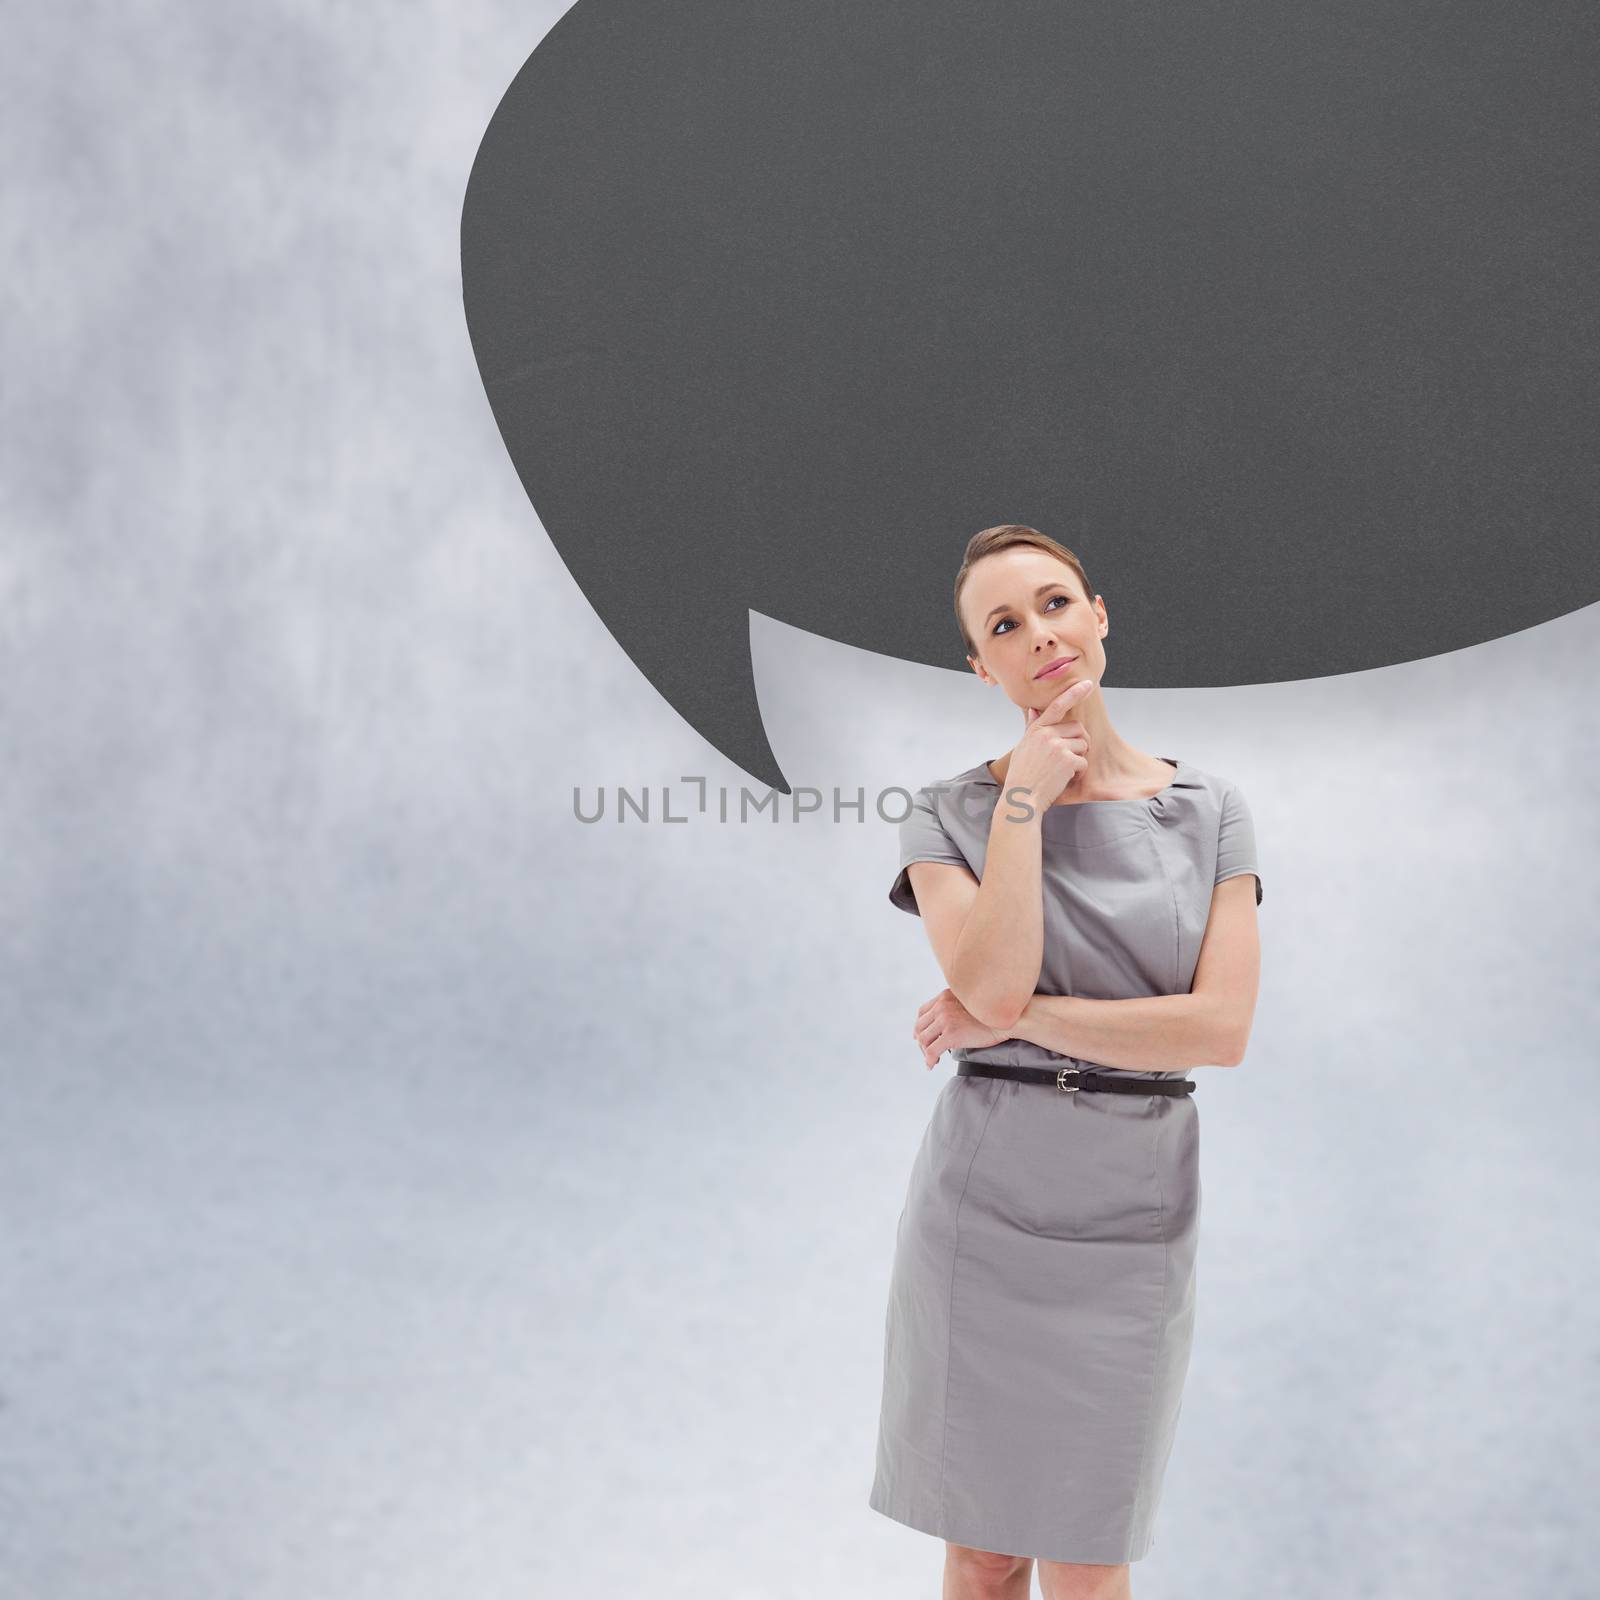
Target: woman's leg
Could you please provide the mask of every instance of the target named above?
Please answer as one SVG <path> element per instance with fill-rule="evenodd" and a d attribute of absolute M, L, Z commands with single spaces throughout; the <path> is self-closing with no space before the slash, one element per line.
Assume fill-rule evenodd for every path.
<path fill-rule="evenodd" d="M 946 1562 L 941 1600 L 1029 1600 L 1033 1558 L 1012 1556 L 947 1542 Z"/>
<path fill-rule="evenodd" d="M 1131 1600 L 1130 1568 L 1128 1564 L 1110 1565 L 1054 1562 L 1041 1559 L 1038 1563 L 1041 1592 L 1045 1600 Z"/>

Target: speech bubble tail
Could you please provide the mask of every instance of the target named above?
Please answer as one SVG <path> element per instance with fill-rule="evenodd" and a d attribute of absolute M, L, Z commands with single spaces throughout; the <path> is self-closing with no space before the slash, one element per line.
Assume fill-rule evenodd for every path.
<path fill-rule="evenodd" d="M 792 792 L 767 738 L 754 680 L 748 609 L 742 611 L 742 623 L 731 623 L 725 609 L 713 614 L 685 613 L 678 608 L 670 637 L 653 640 L 630 631 L 631 657 L 653 686 L 694 729 L 746 775 L 782 794 Z M 686 636 L 696 641 L 693 650 L 683 648 Z"/>

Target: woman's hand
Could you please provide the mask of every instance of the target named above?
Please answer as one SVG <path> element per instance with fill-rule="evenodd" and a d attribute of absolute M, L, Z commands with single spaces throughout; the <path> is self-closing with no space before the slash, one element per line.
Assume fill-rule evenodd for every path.
<path fill-rule="evenodd" d="M 1019 786 L 1026 791 L 1026 801 L 1038 811 L 1049 808 L 1086 767 L 1090 736 L 1082 722 L 1068 716 L 1097 686 L 1096 679 L 1083 678 L 1067 686 L 1041 712 L 1027 707 L 1024 733 L 1013 748 L 1007 765 L 1004 796 Z"/>
<path fill-rule="evenodd" d="M 946 988 L 919 1009 L 912 1032 L 924 1054 L 925 1066 L 931 1069 L 945 1050 L 969 1048 L 985 1048 L 999 1043 L 1009 1036 L 983 1024 L 972 1017 L 950 988 Z"/>

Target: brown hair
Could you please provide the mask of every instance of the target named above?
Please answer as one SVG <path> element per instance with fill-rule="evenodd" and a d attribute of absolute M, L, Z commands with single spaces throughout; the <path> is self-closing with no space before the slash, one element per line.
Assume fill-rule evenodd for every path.
<path fill-rule="evenodd" d="M 1086 599 L 1093 601 L 1094 594 L 1082 564 L 1074 553 L 1049 536 L 1025 525 L 1003 524 L 976 533 L 969 541 L 954 586 L 956 618 L 968 655 L 976 658 L 978 651 L 967 630 L 961 611 L 961 595 L 970 571 L 978 560 L 1004 549 L 1021 545 L 1033 546 L 1052 554 L 1069 566 L 1079 579 Z"/>

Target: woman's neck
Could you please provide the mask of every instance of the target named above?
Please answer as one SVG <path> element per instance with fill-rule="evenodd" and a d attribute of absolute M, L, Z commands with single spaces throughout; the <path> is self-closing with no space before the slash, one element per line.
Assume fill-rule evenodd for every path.
<path fill-rule="evenodd" d="M 1130 746 L 1123 746 L 1115 755 L 1091 754 L 1088 765 L 1052 804 L 1061 805 L 1089 801 L 1146 798 L 1171 782 L 1172 766 L 1160 757 L 1148 756 Z M 1010 757 L 1008 751 L 1004 757 L 986 765 L 1004 792 Z"/>

